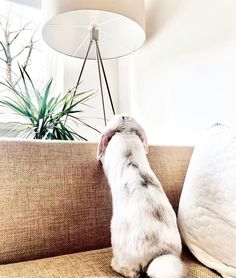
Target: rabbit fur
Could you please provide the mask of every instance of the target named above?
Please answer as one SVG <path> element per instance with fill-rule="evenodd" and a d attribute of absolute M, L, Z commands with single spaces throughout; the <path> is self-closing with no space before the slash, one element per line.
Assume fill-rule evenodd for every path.
<path fill-rule="evenodd" d="M 113 254 L 111 265 L 115 271 L 126 277 L 135 278 L 141 277 L 160 278 L 179 278 L 183 277 L 183 264 L 180 259 L 181 249 L 181 240 L 177 225 L 175 213 L 158 179 L 150 167 L 149 163 L 146 156 L 148 149 L 146 134 L 140 124 L 133 118 L 127 115 L 114 115 L 103 133 L 98 148 L 97 157 L 101 162 L 111 190 L 112 196 L 113 214 L 111 222 L 111 239 Z"/>

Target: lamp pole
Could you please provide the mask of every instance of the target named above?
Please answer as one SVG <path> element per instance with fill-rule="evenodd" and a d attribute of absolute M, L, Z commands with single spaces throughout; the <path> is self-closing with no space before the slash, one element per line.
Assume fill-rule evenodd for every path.
<path fill-rule="evenodd" d="M 103 111 L 104 125 L 105 123 L 105 127 L 107 123 L 106 116 L 106 111 L 105 107 L 104 96 L 102 78 L 102 74 L 105 81 L 106 87 L 110 102 L 113 114 L 115 115 L 115 109 L 113 103 L 107 78 L 104 66 L 102 59 L 100 50 L 99 45 L 99 30 L 95 25 L 90 31 L 90 41 L 82 66 L 76 85 L 75 90 L 73 97 L 74 97 L 75 95 L 81 80 L 82 75 L 90 52 L 92 44 L 95 44 L 96 50 L 96 59 L 98 68 L 99 80 L 101 96 Z M 71 106 L 73 102 L 73 98 L 72 97 L 71 104 Z M 66 116 L 65 123 L 67 119 L 67 117 Z"/>

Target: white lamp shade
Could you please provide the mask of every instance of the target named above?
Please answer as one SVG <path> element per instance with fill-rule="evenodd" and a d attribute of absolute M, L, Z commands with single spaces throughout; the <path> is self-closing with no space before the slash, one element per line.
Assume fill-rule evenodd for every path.
<path fill-rule="evenodd" d="M 55 50 L 70 56 L 84 58 L 90 41 L 90 30 L 96 25 L 99 31 L 99 45 L 101 53 L 103 59 L 108 59 L 120 57 L 136 51 L 145 41 L 145 13 L 144 0 L 43 0 L 43 9 L 46 14 L 47 21 L 43 28 L 42 33 L 44 39 L 47 44 Z M 96 59 L 96 50 L 92 48 L 87 59 Z"/>

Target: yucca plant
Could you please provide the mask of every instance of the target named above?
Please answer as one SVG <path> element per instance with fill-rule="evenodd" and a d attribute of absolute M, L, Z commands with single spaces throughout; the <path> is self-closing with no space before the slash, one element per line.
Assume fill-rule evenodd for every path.
<path fill-rule="evenodd" d="M 6 87 L 12 93 L 6 96 L 2 99 L 0 99 L 0 105 L 10 110 L 16 114 L 24 118 L 25 122 L 14 122 L 14 128 L 11 132 L 18 133 L 19 136 L 29 138 L 40 139 L 75 140 L 75 139 L 87 141 L 86 138 L 74 130 L 71 126 L 71 121 L 76 125 L 81 124 L 98 132 L 99 131 L 82 120 L 79 115 L 82 111 L 82 106 L 88 106 L 87 101 L 95 94 L 90 91 L 78 93 L 76 88 L 69 90 L 65 95 L 51 96 L 50 95 L 52 84 L 52 79 L 50 80 L 42 91 L 38 90 L 34 84 L 31 78 L 25 69 L 19 66 L 21 81 L 21 85 L 13 86 L 10 82 L 6 81 L 5 83 L 1 82 L 0 83 Z"/>

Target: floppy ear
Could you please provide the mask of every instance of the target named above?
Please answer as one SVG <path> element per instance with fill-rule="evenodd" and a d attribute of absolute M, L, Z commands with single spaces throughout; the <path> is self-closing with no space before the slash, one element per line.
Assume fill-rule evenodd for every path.
<path fill-rule="evenodd" d="M 140 127 L 138 132 L 139 134 L 139 136 L 143 144 L 146 154 L 148 153 L 148 148 L 147 137 L 145 132 L 143 128 Z"/>
<path fill-rule="evenodd" d="M 113 135 L 113 132 L 111 130 L 107 130 L 104 134 L 103 132 L 99 145 L 98 144 L 97 155 L 97 159 L 98 161 L 101 160 L 101 159 L 105 152 L 107 146 L 110 140 Z"/>

